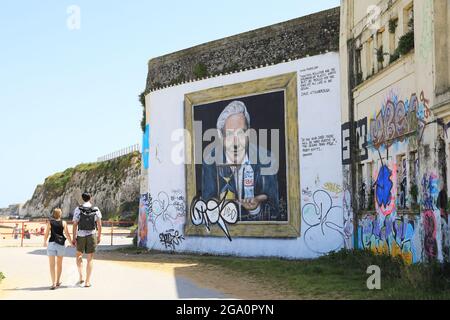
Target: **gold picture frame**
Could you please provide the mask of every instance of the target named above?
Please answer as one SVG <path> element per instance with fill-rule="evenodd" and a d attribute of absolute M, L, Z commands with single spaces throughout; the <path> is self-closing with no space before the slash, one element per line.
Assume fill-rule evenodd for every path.
<path fill-rule="evenodd" d="M 284 134 L 286 145 L 286 163 L 288 220 L 280 222 L 276 221 L 240 222 L 227 226 L 231 237 L 276 238 L 296 238 L 300 237 L 301 206 L 300 199 L 299 145 L 297 72 L 293 72 L 266 78 L 218 87 L 186 94 L 184 98 L 184 113 L 185 127 L 190 134 L 190 141 L 186 141 L 186 159 L 192 159 L 186 166 L 186 185 L 187 207 L 190 208 L 192 202 L 196 195 L 196 176 L 194 156 L 194 143 L 195 139 L 193 129 L 194 114 L 193 110 L 195 106 L 219 101 L 283 90 L 285 95 L 285 115 L 286 128 Z M 225 233 L 216 225 L 212 225 L 209 233 L 204 226 L 196 226 L 192 224 L 191 214 L 188 208 L 185 229 L 185 235 L 192 236 L 216 236 L 223 237 Z"/>

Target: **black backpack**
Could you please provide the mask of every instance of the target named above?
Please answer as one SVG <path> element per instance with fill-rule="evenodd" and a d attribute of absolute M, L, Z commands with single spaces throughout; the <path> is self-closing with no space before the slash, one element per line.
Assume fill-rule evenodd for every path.
<path fill-rule="evenodd" d="M 80 213 L 80 219 L 78 223 L 78 230 L 89 231 L 91 231 L 96 230 L 97 226 L 96 225 L 95 219 L 98 208 L 94 207 L 85 207 L 81 206 L 79 207 Z"/>

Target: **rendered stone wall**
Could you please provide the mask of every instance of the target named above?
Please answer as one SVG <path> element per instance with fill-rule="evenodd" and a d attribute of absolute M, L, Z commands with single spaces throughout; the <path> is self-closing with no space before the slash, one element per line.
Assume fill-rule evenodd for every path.
<path fill-rule="evenodd" d="M 339 50 L 340 9 L 337 7 L 332 9 L 262 28 L 214 41 L 149 60 L 146 92 L 170 85 L 182 83 L 191 80 L 244 70 L 282 62 Z"/>

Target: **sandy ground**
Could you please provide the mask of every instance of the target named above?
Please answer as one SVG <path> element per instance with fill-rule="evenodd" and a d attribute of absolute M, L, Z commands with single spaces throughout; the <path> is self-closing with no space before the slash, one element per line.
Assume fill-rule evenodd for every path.
<path fill-rule="evenodd" d="M 123 265 L 141 269 L 149 269 L 177 275 L 188 279 L 201 286 L 212 288 L 221 292 L 226 295 L 239 299 L 252 300 L 297 300 L 305 298 L 297 295 L 283 287 L 261 282 L 260 280 L 242 273 L 235 273 L 226 268 L 201 262 L 192 262 L 198 259 L 194 256 L 175 254 L 152 253 L 146 254 L 128 254 L 116 252 L 103 251 L 98 256 L 99 259 L 104 259 L 110 261 L 115 261 Z"/>
<path fill-rule="evenodd" d="M 137 268 L 133 266 L 105 259 L 95 261 L 91 288 L 79 287 L 75 285 L 78 279 L 78 274 L 75 263 L 74 249 L 68 249 L 63 264 L 62 287 L 55 290 L 48 290 L 51 284 L 48 268 L 48 259 L 44 248 L 0 248 L 0 270 L 7 276 L 0 285 L 0 299 L 61 299 L 65 300 L 82 299 L 118 300 L 135 299 L 150 299 L 161 300 L 184 299 L 213 299 L 234 298 L 216 290 L 198 285 L 181 275 L 170 272 L 170 267 L 164 270 L 156 268 Z"/>
<path fill-rule="evenodd" d="M 111 247 L 104 246 L 97 254 L 95 262 L 91 288 L 80 288 L 75 285 L 78 279 L 78 274 L 75 263 L 73 248 L 67 249 L 63 264 L 62 287 L 53 291 L 49 290 L 50 282 L 50 277 L 48 269 L 48 259 L 44 248 L 0 248 L 0 269 L 7 277 L 0 285 L 0 299 L 151 299 L 162 300 L 183 299 L 299 299 L 299 297 L 290 294 L 284 289 L 265 285 L 249 276 L 233 273 L 228 269 L 199 262 L 189 256 L 162 254 L 129 254 L 110 251 Z"/>

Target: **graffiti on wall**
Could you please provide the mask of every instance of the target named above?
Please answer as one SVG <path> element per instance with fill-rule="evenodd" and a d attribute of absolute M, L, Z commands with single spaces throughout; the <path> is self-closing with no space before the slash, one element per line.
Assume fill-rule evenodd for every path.
<path fill-rule="evenodd" d="M 148 229 L 148 218 L 151 211 L 151 195 L 147 193 L 148 194 L 143 194 L 140 196 L 139 213 L 138 236 L 138 246 L 141 247 L 146 247 L 147 243 Z"/>
<path fill-rule="evenodd" d="M 423 241 L 424 251 L 426 257 L 429 262 L 436 259 L 438 254 L 437 235 L 437 225 L 435 216 L 433 210 L 425 210 L 423 213 L 423 220 L 422 220 L 424 231 L 424 237 Z"/>
<path fill-rule="evenodd" d="M 388 147 L 397 141 L 403 141 L 409 135 L 417 130 L 419 138 L 421 138 L 425 126 L 431 115 L 431 111 L 429 107 L 429 100 L 425 98 L 423 90 L 418 98 L 414 92 L 410 97 L 410 99 L 400 100 L 396 94 L 391 93 L 390 96 L 382 106 L 381 110 L 370 120 L 370 145 L 377 149 L 384 145 Z"/>
<path fill-rule="evenodd" d="M 377 202 L 380 207 L 382 206 L 387 207 L 391 203 L 392 199 L 392 191 L 393 183 L 391 180 L 392 175 L 392 171 L 385 165 L 380 168 L 376 182 L 376 198 Z"/>
<path fill-rule="evenodd" d="M 344 190 L 343 195 L 343 210 L 344 226 L 343 230 L 344 238 L 344 244 L 346 249 L 350 249 L 353 248 L 352 238 L 354 229 L 353 224 L 353 210 L 351 206 L 351 194 L 349 190 Z"/>
<path fill-rule="evenodd" d="M 439 193 L 438 184 L 439 183 L 437 175 L 433 173 L 429 174 L 424 174 L 421 182 L 422 190 L 422 205 L 425 210 L 433 210 L 436 208 L 435 203 L 436 198 L 437 198 Z"/>
<path fill-rule="evenodd" d="M 358 233 L 359 237 L 358 242 L 359 248 L 370 250 L 376 254 L 387 254 L 401 257 L 407 263 L 414 263 L 420 260 L 420 252 L 417 251 L 414 245 L 413 240 L 416 231 L 415 229 L 417 222 L 413 220 L 409 220 L 408 217 L 392 215 L 388 216 L 376 215 L 368 215 L 360 220 Z"/>
<path fill-rule="evenodd" d="M 153 198 L 151 202 L 151 208 L 149 217 L 149 221 L 153 228 L 153 232 L 160 233 L 159 229 L 162 227 L 166 227 L 162 230 L 172 229 L 171 228 L 183 224 L 185 219 L 186 213 L 186 204 L 184 194 L 181 190 L 172 190 L 170 195 L 164 191 L 159 192 L 156 198 Z"/>
<path fill-rule="evenodd" d="M 230 200 L 226 200 L 226 195 L 220 203 L 213 199 L 205 201 L 198 197 L 193 200 L 190 211 L 192 223 L 196 226 L 204 225 L 209 233 L 211 229 L 211 225 L 218 225 L 222 230 L 230 241 L 232 241 L 228 228 L 228 224 L 232 225 L 237 223 L 239 216 L 239 205 L 234 201 Z"/>
<path fill-rule="evenodd" d="M 343 207 L 334 205 L 332 197 L 328 191 L 324 190 L 316 190 L 313 195 L 311 202 L 305 204 L 302 209 L 302 219 L 307 227 L 304 233 L 304 237 L 305 245 L 313 252 L 321 254 L 340 249 L 343 245 L 344 241 L 332 241 L 336 239 L 346 239 L 352 231 L 352 227 L 348 225 L 349 219 L 345 222 L 342 215 L 343 211 Z"/>
<path fill-rule="evenodd" d="M 377 212 L 386 216 L 391 214 L 395 212 L 396 208 L 396 179 L 397 169 L 396 164 L 390 165 L 390 169 L 388 165 L 383 165 L 379 170 L 375 180 L 375 201 Z"/>
<path fill-rule="evenodd" d="M 356 135 L 356 139 L 359 152 L 359 156 L 357 161 L 363 161 L 368 159 L 368 137 L 367 116 L 366 118 L 355 121 Z M 347 122 L 342 125 L 341 133 L 342 145 L 342 151 L 341 149 L 342 157 L 342 164 L 347 165 L 351 163 L 351 154 L 350 143 L 351 145 L 350 137 L 351 123 Z"/>
<path fill-rule="evenodd" d="M 142 148 L 142 161 L 144 169 L 148 169 L 149 167 L 149 143 L 150 127 L 148 123 L 145 127 L 145 131 L 143 135 Z"/>
<path fill-rule="evenodd" d="M 443 218 L 441 215 L 441 224 L 442 240 L 443 248 L 442 250 L 443 254 L 443 258 L 445 262 L 449 262 L 450 254 L 450 236 L 449 232 L 450 232 L 448 220 L 448 216 L 444 216 Z"/>
<path fill-rule="evenodd" d="M 336 194 L 340 194 L 343 190 L 342 187 L 338 184 L 336 183 L 328 182 L 324 184 L 324 189 L 329 192 L 338 195 Z"/>
<path fill-rule="evenodd" d="M 177 246 L 181 244 L 183 240 L 185 240 L 184 236 L 180 234 L 181 233 L 177 230 L 171 229 L 159 234 L 160 241 L 165 247 L 167 249 L 175 250 Z"/>

